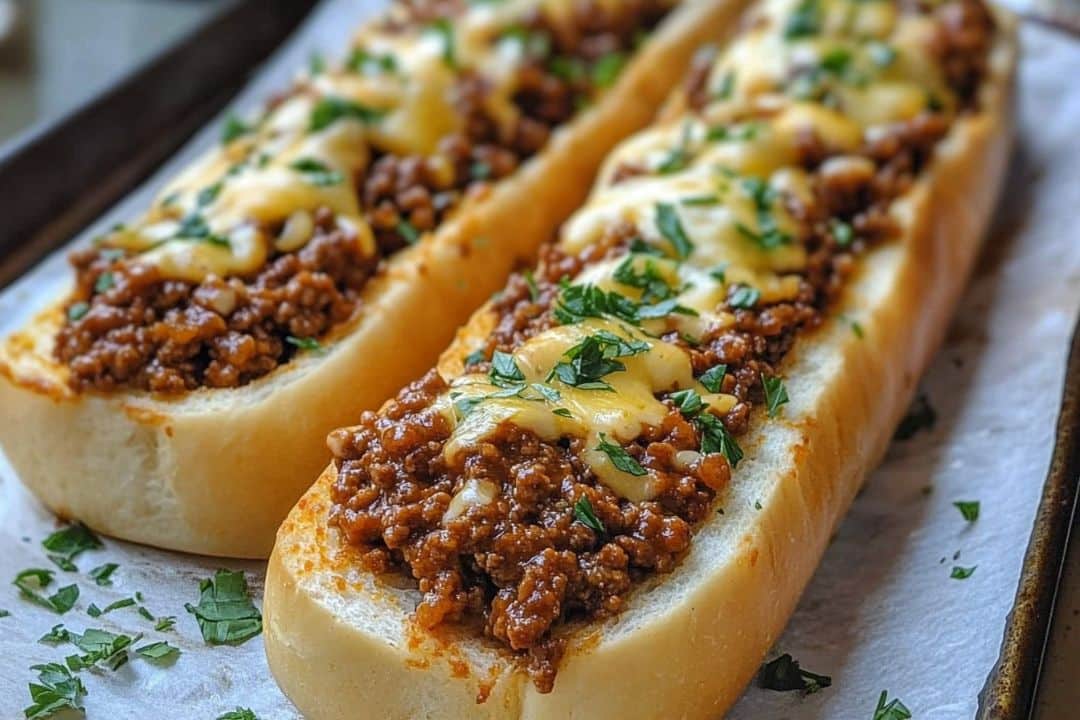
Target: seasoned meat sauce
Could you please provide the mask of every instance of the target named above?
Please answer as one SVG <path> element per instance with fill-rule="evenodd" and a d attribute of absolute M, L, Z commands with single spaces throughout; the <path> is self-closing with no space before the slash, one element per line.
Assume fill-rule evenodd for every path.
<path fill-rule="evenodd" d="M 517 166 L 543 148 L 553 130 L 570 119 L 610 79 L 586 71 L 603 58 L 631 52 L 641 35 L 659 23 L 671 3 L 658 0 L 632 0 L 614 14 L 592 0 L 577 4 L 570 21 L 556 24 L 537 11 L 525 25 L 543 50 L 519 70 L 514 101 L 520 113 L 511 127 L 500 127 L 485 108 L 488 80 L 465 70 L 454 87 L 455 106 L 466 120 L 464 132 L 443 137 L 436 157 L 375 152 L 365 177 L 360 179 L 360 203 L 376 237 L 377 255 L 366 257 L 349 231 L 336 229 L 325 207 L 317 216 L 315 236 L 303 250 L 272 254 L 264 268 L 249 277 L 209 278 L 199 284 L 162 278 L 131 253 L 99 247 L 74 252 L 71 259 L 76 275 L 76 290 L 68 300 L 66 321 L 58 335 L 55 356 L 70 368 L 70 385 L 77 390 L 112 390 L 121 386 L 172 394 L 201 387 L 223 388 L 243 385 L 290 361 L 299 349 L 316 348 L 318 339 L 356 312 L 362 287 L 378 269 L 380 259 L 416 240 L 417 234 L 436 229 L 466 196 L 483 193 L 490 183 L 513 173 Z M 400 27 L 453 16 L 464 8 L 464 2 L 414 3 L 406 3 L 409 14 Z"/>
<path fill-rule="evenodd" d="M 701 446 L 700 430 L 672 405 L 660 426 L 649 426 L 623 449 L 662 484 L 656 499 L 636 503 L 616 495 L 580 460 L 582 439 L 569 437 L 551 443 L 508 422 L 451 462 L 442 453 L 453 428 L 432 405 L 448 386 L 435 370 L 404 390 L 381 411 L 364 413 L 357 427 L 334 432 L 328 440 L 338 468 L 330 520 L 361 553 L 366 566 L 376 573 L 403 573 L 414 578 L 422 595 L 414 616 L 426 628 L 471 617 L 482 617 L 486 634 L 503 643 L 526 665 L 539 691 L 550 692 L 565 644 L 567 622 L 607 618 L 624 608 L 629 592 L 642 577 L 671 571 L 687 551 L 696 525 L 709 516 L 732 474 L 727 459 L 718 453 L 700 455 L 688 466 L 678 454 Z M 735 317 L 734 325 L 692 340 L 672 334 L 663 338 L 688 352 L 696 376 L 725 363 L 722 391 L 738 399 L 721 421 L 733 436 L 746 432 L 753 407 L 765 401 L 761 377 L 773 374 L 801 331 L 818 326 L 867 246 L 891 238 L 897 231 L 887 212 L 890 202 L 908 189 L 949 127 L 949 117 L 930 111 L 866 140 L 858 153 L 864 162 L 830 162 L 832 152 L 814 135 L 800 141 L 800 165 L 811 174 L 814 200 L 808 206 L 786 197 L 789 211 L 809 228 L 806 263 L 795 300 L 744 308 L 723 304 Z M 625 255 L 638 233 L 632 224 L 611 225 L 602 240 L 573 256 L 552 245 L 543 250 L 537 272 L 513 275 L 491 306 L 497 321 L 482 350 L 469 360 L 469 371 L 487 371 L 494 351 L 509 352 L 558 323 L 553 311 L 563 282 L 599 260 Z M 974 0 L 953 0 L 932 11 L 943 17 L 937 50 L 953 87 L 969 109 L 982 76 L 993 27 L 985 8 Z M 493 502 L 475 505 L 456 517 L 445 518 L 452 499 L 471 481 L 491 482 L 498 490 Z M 573 508 L 586 496 L 600 525 L 582 521 Z M 830 220 L 841 219 L 853 230 L 854 238 L 837 238 Z M 693 71 L 688 85 L 691 100 L 703 85 L 700 68 Z M 614 183 L 648 172 L 636 167 L 615 171 Z"/>

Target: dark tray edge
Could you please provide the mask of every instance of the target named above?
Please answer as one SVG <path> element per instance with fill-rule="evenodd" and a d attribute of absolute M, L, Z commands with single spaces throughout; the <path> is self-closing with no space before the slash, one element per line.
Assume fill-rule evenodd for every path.
<path fill-rule="evenodd" d="M 1080 322 L 1073 332 L 1066 369 L 1061 407 L 1057 422 L 1054 449 L 1023 564 L 1015 600 L 1008 618 L 999 659 L 980 694 L 977 720 L 1022 720 L 1029 717 L 1033 711 L 1060 579 L 1067 554 L 1080 483 Z"/>

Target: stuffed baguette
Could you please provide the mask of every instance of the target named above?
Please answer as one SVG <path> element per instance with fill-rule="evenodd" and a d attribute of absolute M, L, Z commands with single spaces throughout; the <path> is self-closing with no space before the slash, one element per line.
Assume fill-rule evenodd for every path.
<path fill-rule="evenodd" d="M 715 718 L 733 703 L 783 628 L 833 531 L 869 469 L 879 460 L 939 340 L 972 265 L 1004 174 L 1011 134 L 1010 100 L 1015 51 L 1012 19 L 973 0 L 924 5 L 873 0 L 768 0 L 742 26 L 748 29 L 714 60 L 700 63 L 659 124 L 622 144 L 610 158 L 588 204 L 568 222 L 534 274 L 513 277 L 503 294 L 473 317 L 432 373 L 328 441 L 336 459 L 283 523 L 269 567 L 264 608 L 269 665 L 281 687 L 307 717 L 452 718 Z"/>
<path fill-rule="evenodd" d="M 278 524 L 326 460 L 325 433 L 380 403 L 428 366 L 464 321 L 582 200 L 605 152 L 619 139 L 646 123 L 707 29 L 722 25 L 736 2 L 509 0 L 497 3 L 399 3 L 358 33 L 350 55 L 338 65 L 314 60 L 310 70 L 254 120 L 229 119 L 219 146 L 165 187 L 145 216 L 73 254 L 76 287 L 0 349 L 0 441 L 22 481 L 51 509 L 110 535 L 168 548 L 215 555 L 266 557 Z"/>

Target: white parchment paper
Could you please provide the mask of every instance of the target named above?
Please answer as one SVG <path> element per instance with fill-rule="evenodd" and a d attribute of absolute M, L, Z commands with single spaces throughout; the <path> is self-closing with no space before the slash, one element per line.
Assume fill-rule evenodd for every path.
<path fill-rule="evenodd" d="M 881 690 L 901 698 L 917 718 L 970 718 L 998 652 L 1050 456 L 1069 339 L 1080 303 L 1080 108 L 1080 43 L 1037 25 L 1024 27 L 1019 102 L 1019 140 L 997 221 L 946 344 L 922 384 L 939 418 L 933 429 L 895 445 L 852 508 L 774 653 L 791 652 L 807 669 L 833 676 L 833 686 L 810 697 L 750 688 L 731 715 L 737 719 L 870 719 Z M 205 559 L 146 549 L 113 540 L 77 559 L 82 572 L 106 561 L 119 562 L 112 587 L 99 588 L 83 574 L 57 572 L 60 586 L 76 581 L 83 592 L 75 608 L 61 618 L 25 602 L 6 581 L 26 567 L 51 567 L 39 542 L 58 525 L 20 485 L 0 457 L 0 607 L 12 614 L 0 620 L 0 720 L 19 718 L 29 701 L 30 664 L 58 661 L 72 650 L 36 642 L 58 621 L 75 631 L 96 627 L 172 642 L 184 653 L 172 667 L 160 668 L 136 659 L 116 672 L 84 672 L 88 718 L 214 718 L 237 706 L 251 707 L 262 720 L 298 717 L 270 677 L 259 638 L 238 647 L 206 647 L 184 603 L 198 601 L 198 581 L 221 566 L 244 570 L 261 604 L 262 564 Z M 327 0 L 234 104 L 243 111 L 285 84 L 314 48 L 343 48 L 354 26 L 381 3 L 376 0 Z M 0 336 L 21 325 L 68 276 L 63 255 L 58 253 L 0 296 Z M 158 632 L 129 607 L 95 619 L 84 614 L 90 601 L 102 606 L 140 590 L 151 613 L 178 617 L 174 632 Z M 160 182 L 160 175 L 102 219 L 86 236 L 136 213 Z M 162 172 L 166 174 L 217 138 L 216 126 L 201 135 Z M 959 499 L 981 501 L 981 518 L 970 526 L 951 504 Z M 964 582 L 949 578 L 952 565 L 977 568 Z"/>

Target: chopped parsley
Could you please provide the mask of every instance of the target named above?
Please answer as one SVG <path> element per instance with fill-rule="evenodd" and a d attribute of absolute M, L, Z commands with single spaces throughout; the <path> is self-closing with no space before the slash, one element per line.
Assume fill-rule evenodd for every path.
<path fill-rule="evenodd" d="M 214 578 L 202 580 L 200 584 L 200 597 L 197 605 L 185 604 L 185 609 L 196 617 L 205 642 L 212 645 L 225 644 L 240 644 L 262 632 L 262 615 L 252 602 L 243 571 L 217 570 Z"/>
<path fill-rule="evenodd" d="M 367 125 L 378 121 L 385 115 L 385 111 L 376 109 L 337 97 L 325 97 L 318 102 L 312 111 L 309 122 L 309 131 L 318 132 L 343 119 L 356 119 Z"/>
<path fill-rule="evenodd" d="M 606 375 L 626 370 L 625 365 L 617 359 L 647 352 L 650 346 L 646 341 L 628 340 L 607 331 L 600 331 L 595 334 L 587 337 L 566 351 L 559 362 L 553 368 L 546 379 L 547 383 L 555 378 L 567 385 L 583 389 L 612 391 L 614 389 L 603 379 Z"/>
<path fill-rule="evenodd" d="M 723 75 L 719 84 L 713 94 L 715 99 L 720 100 L 726 100 L 731 98 L 735 87 L 735 75 L 734 71 L 730 70 Z"/>
<path fill-rule="evenodd" d="M 787 19 L 784 29 L 784 38 L 789 41 L 814 35 L 819 32 L 821 23 L 821 14 L 818 0 L 802 0 L 791 15 Z"/>
<path fill-rule="evenodd" d="M 83 712 L 82 698 L 86 695 L 86 690 L 81 680 L 65 667 L 57 663 L 32 665 L 30 669 L 38 672 L 38 681 L 29 683 L 29 688 L 32 704 L 24 709 L 25 720 L 45 720 L 66 711 Z"/>
<path fill-rule="evenodd" d="M 974 522 L 978 519 L 980 511 L 980 501 L 956 501 L 953 504 L 963 516 L 964 520 L 970 523 Z"/>
<path fill-rule="evenodd" d="M 353 49 L 344 66 L 350 71 L 367 75 L 376 74 L 391 74 L 397 72 L 398 67 L 396 58 L 391 54 L 374 54 L 362 48 Z"/>
<path fill-rule="evenodd" d="M 743 451 L 721 420 L 707 410 L 708 406 L 694 389 L 688 389 L 672 393 L 668 396 L 682 413 L 695 424 L 701 434 L 701 444 L 700 449 L 703 454 L 719 453 L 725 457 L 731 467 L 735 468 L 743 456 Z"/>
<path fill-rule="evenodd" d="M 104 293 L 115 286 L 115 279 L 113 273 L 110 271 L 105 271 L 98 276 L 94 284 L 94 289 L 95 293 Z"/>
<path fill-rule="evenodd" d="M 591 79 L 594 86 L 600 88 L 608 88 L 614 84 L 627 62 L 627 57 L 621 52 L 613 51 L 605 54 L 596 61 L 591 70 Z"/>
<path fill-rule="evenodd" d="M 69 631 L 64 631 L 65 635 L 64 640 L 71 643 L 83 652 L 79 655 L 71 655 L 66 658 L 68 668 L 76 672 L 101 664 L 114 671 L 129 662 L 128 649 L 132 644 L 140 639 L 140 635 L 133 636 L 112 633 L 101 629 L 87 628 L 82 635 Z"/>
<path fill-rule="evenodd" d="M 661 174 L 668 174 L 676 172 L 685 168 L 690 158 L 689 146 L 692 124 L 688 121 L 683 124 L 679 142 L 675 147 L 671 148 L 666 156 L 657 167 L 657 171 Z"/>
<path fill-rule="evenodd" d="M 420 231 L 415 228 L 411 223 L 404 219 L 400 219 L 396 226 L 395 230 L 407 244 L 413 245 L 417 243 L 420 237 Z"/>
<path fill-rule="evenodd" d="M 760 128 L 760 124 L 753 122 L 749 122 L 736 125 L 718 125 L 710 127 L 706 135 L 706 139 L 711 142 L 734 142 L 751 140 L 755 138 Z"/>
<path fill-rule="evenodd" d="M 89 312 L 90 306 L 87 302 L 80 301 L 72 304 L 67 311 L 67 316 L 70 322 L 75 322 L 81 319 Z"/>
<path fill-rule="evenodd" d="M 254 712 L 250 709 L 238 706 L 233 710 L 218 716 L 217 720 L 258 720 L 258 718 Z"/>
<path fill-rule="evenodd" d="M 599 444 L 596 449 L 601 452 L 607 455 L 609 459 L 616 468 L 622 472 L 638 477 L 646 475 L 647 471 L 620 445 L 608 441 L 603 433 L 601 433 Z"/>
<path fill-rule="evenodd" d="M 486 351 L 482 348 L 469 353 L 465 358 L 463 363 L 466 367 L 479 364 L 486 360 Z"/>
<path fill-rule="evenodd" d="M 763 665 L 758 676 L 758 682 L 761 688 L 778 691 L 802 691 L 806 694 L 812 694 L 832 685 L 832 680 L 830 676 L 818 674 L 802 669 L 798 661 L 786 653 Z"/>
<path fill-rule="evenodd" d="M 47 552 L 49 559 L 63 570 L 72 572 L 77 570 L 73 560 L 84 551 L 102 548 L 102 542 L 84 524 L 76 523 L 53 533 L 42 541 L 42 545 Z"/>
<path fill-rule="evenodd" d="M 90 570 L 88 574 L 91 579 L 93 579 L 98 586 L 108 586 L 112 585 L 111 577 L 115 570 L 119 567 L 117 563 L 106 563 Z"/>
<path fill-rule="evenodd" d="M 525 382 L 525 376 L 517 365 L 512 355 L 496 350 L 493 355 L 489 372 L 489 377 L 494 385 L 505 388 L 519 385 Z"/>
<path fill-rule="evenodd" d="M 688 237 L 679 217 L 675 205 L 667 203 L 657 203 L 656 208 L 656 223 L 661 234 L 671 245 L 677 258 L 681 260 L 687 258 L 693 250 L 694 246 Z"/>
<path fill-rule="evenodd" d="M 132 597 L 127 598 L 123 598 L 107 605 L 104 609 L 100 609 L 92 602 L 87 609 L 87 614 L 95 618 L 116 610 L 137 605 L 136 599 Z"/>
<path fill-rule="evenodd" d="M 886 703 L 888 692 L 883 690 L 880 695 L 872 720 L 910 720 L 912 716 L 911 712 L 897 697 Z"/>
<path fill-rule="evenodd" d="M 769 250 L 791 243 L 791 236 L 779 230 L 771 210 L 773 204 L 777 197 L 776 191 L 771 188 L 767 182 L 757 178 L 744 178 L 741 182 L 742 189 L 750 196 L 754 203 L 757 215 L 758 231 L 753 230 L 742 223 L 736 223 L 736 228 L 739 233 L 759 245 L 762 249 Z"/>
<path fill-rule="evenodd" d="M 951 579 L 964 580 L 972 576 L 978 566 L 965 567 L 959 566 L 954 566 L 951 571 L 950 576 Z"/>
<path fill-rule="evenodd" d="M 314 158 L 306 157 L 293 162 L 290 167 L 300 173 L 304 180 L 310 184 L 321 187 L 336 185 L 342 183 L 343 177 L 341 173 L 331 169 L 324 163 Z"/>
<path fill-rule="evenodd" d="M 453 69 L 457 69 L 456 46 L 454 29 L 450 21 L 446 18 L 439 18 L 429 25 L 428 30 L 432 33 L 438 36 L 442 44 L 442 57 L 444 64 Z"/>
<path fill-rule="evenodd" d="M 227 238 L 214 234 L 210 229 L 204 217 L 197 213 L 193 212 L 184 217 L 179 226 L 175 235 L 176 239 L 199 241 L 226 247 L 230 245 Z"/>
<path fill-rule="evenodd" d="M 573 417 L 572 413 L 566 408 L 557 408 L 551 411 L 553 414 L 562 417 L 569 418 Z"/>
<path fill-rule="evenodd" d="M 829 225 L 834 241 L 841 247 L 849 247 L 854 239 L 854 231 L 850 224 L 835 218 L 830 221 Z"/>
<path fill-rule="evenodd" d="M 782 379 L 778 377 L 772 377 L 762 374 L 761 378 L 766 401 L 767 412 L 769 417 L 772 418 L 778 414 L 783 406 L 789 402 L 789 397 Z"/>
<path fill-rule="evenodd" d="M 760 298 L 760 291 L 753 287 L 746 285 L 738 285 L 729 293 L 728 300 L 728 305 L 733 308 L 748 309 L 754 307 Z"/>
<path fill-rule="evenodd" d="M 591 284 L 573 285 L 567 283 L 563 286 L 553 312 L 556 319 L 562 324 L 566 325 L 579 323 L 586 318 L 608 315 L 634 323 L 638 323 L 637 304 L 625 296 L 617 292 L 607 292 Z"/>
<path fill-rule="evenodd" d="M 196 197 L 196 205 L 201 208 L 212 204 L 218 197 L 223 187 L 223 183 L 219 181 L 200 190 Z"/>
<path fill-rule="evenodd" d="M 607 532 L 603 524 L 595 514 L 592 504 L 587 495 L 583 494 L 574 504 L 573 509 L 575 520 L 581 523 L 595 532 L 601 534 Z"/>
<path fill-rule="evenodd" d="M 302 350 L 314 352 L 320 352 L 324 349 L 317 339 L 309 337 L 297 337 L 291 336 L 286 336 L 285 341 L 289 344 L 294 346 Z"/>
<path fill-rule="evenodd" d="M 711 392 L 719 394 L 722 390 L 722 383 L 727 371 L 727 364 L 721 364 L 713 367 L 706 371 L 698 378 L 699 382 Z"/>
<path fill-rule="evenodd" d="M 165 617 L 158 618 L 155 624 L 154 629 L 161 632 L 174 630 L 176 620 L 176 616 L 163 616 Z"/>
<path fill-rule="evenodd" d="M 229 114 L 226 118 L 222 129 L 221 140 L 222 144 L 228 144 L 242 136 L 252 133 L 254 131 L 254 127 L 245 122 L 234 114 Z"/>
<path fill-rule="evenodd" d="M 73 607 L 79 596 L 79 587 L 73 584 L 59 588 L 57 592 L 47 597 L 41 592 L 52 583 L 54 571 L 40 568 L 31 568 L 20 572 L 16 576 L 13 583 L 19 590 L 23 598 L 39 606 L 59 614 L 64 614 Z"/>
<path fill-rule="evenodd" d="M 173 661 L 179 656 L 181 652 L 179 648 L 163 641 L 159 641 L 141 646 L 134 650 L 135 653 L 156 663 L 168 663 Z"/>

